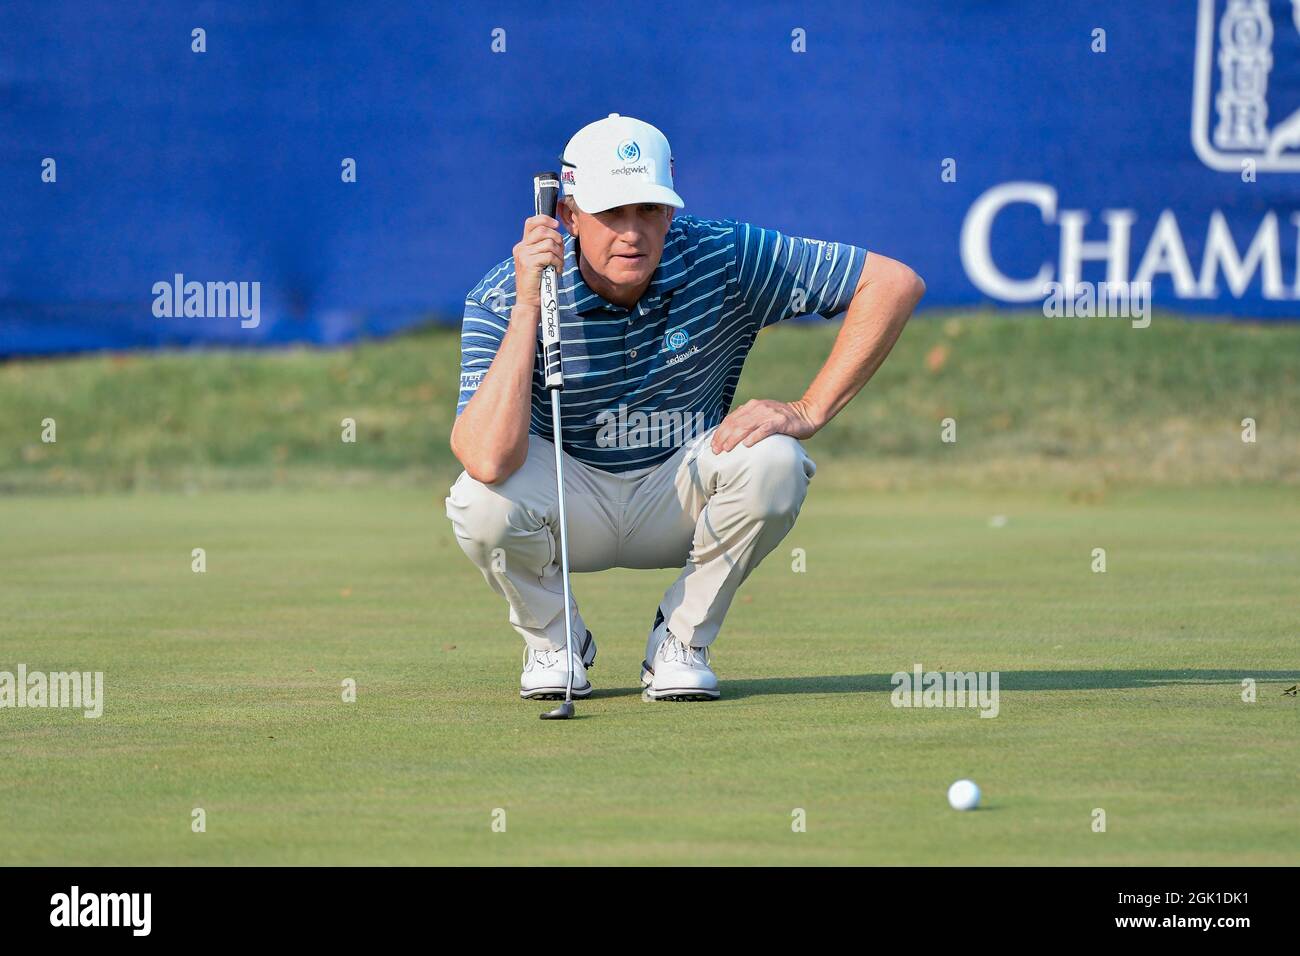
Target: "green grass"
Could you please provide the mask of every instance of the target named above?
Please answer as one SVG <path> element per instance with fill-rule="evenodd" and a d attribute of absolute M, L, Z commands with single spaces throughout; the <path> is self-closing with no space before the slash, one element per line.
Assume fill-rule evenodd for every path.
<path fill-rule="evenodd" d="M 1300 482 L 1300 325 L 1263 326 L 1186 322 L 1160 314 L 1145 331 L 1115 319 L 1074 320 L 966 314 L 915 319 L 868 390 L 813 440 L 817 457 L 869 463 L 858 479 L 879 488 L 940 482 L 1067 485 L 1087 495 L 1134 483 Z M 376 479 L 410 487 L 445 483 L 457 470 L 447 447 L 457 380 L 458 337 L 436 329 L 350 350 L 103 355 L 64 360 L 10 362 L 0 367 L 0 492 L 333 485 Z M 746 369 L 738 397 L 797 398 L 827 355 L 838 326 L 818 322 L 807 328 L 776 327 L 763 333 Z M 958 422 L 957 444 L 939 442 L 939 422 L 950 415 Z M 1240 423 L 1245 416 L 1257 419 L 1259 442 L 1243 444 Z M 343 418 L 357 421 L 357 443 L 339 441 Z M 56 420 L 58 442 L 41 442 L 41 421 Z"/>
<path fill-rule="evenodd" d="M 1299 681 L 1300 559 L 1300 328 L 1180 322 L 1162 315 L 1145 331 L 1115 321 L 956 315 L 915 320 L 869 389 L 807 446 L 821 467 L 795 531 L 744 587 L 714 650 L 725 698 L 709 705 L 643 703 L 636 680 L 647 627 L 672 571 L 578 575 L 575 590 L 600 643 L 595 695 L 569 724 L 537 721 L 543 705 L 516 698 L 520 647 L 501 606 L 454 543 L 441 501 L 458 468 L 446 448 L 456 381 L 456 335 L 434 330 L 347 350 L 104 356 L 0 364 L 0 538 L 0 670 L 103 670 L 108 703 L 99 720 L 65 710 L 0 710 L 0 864 L 839 863 L 1296 864 L 1298 699 L 1281 692 Z M 736 397 L 797 397 L 828 352 L 835 326 L 765 331 Z M 890 674 L 925 669 L 1000 672 L 1000 714 L 892 708 Z M 965 775 L 984 787 L 986 807 L 971 815 L 949 810 L 944 790 Z M 358 443 L 339 442 L 341 418 L 357 419 Z M 954 417 L 957 444 L 939 442 L 939 421 Z M 41 419 L 57 420 L 57 443 L 40 442 Z M 190 572 L 194 547 L 207 549 L 207 573 Z M 1243 417 L 1258 421 L 1258 442 L 1241 442 Z M 1095 547 L 1107 549 L 1107 574 L 1089 570 Z M 806 549 L 807 573 L 791 571 L 790 549 Z M 193 808 L 207 810 L 207 833 L 190 832 Z M 1258 680 L 1258 701 L 1242 702 L 1242 679 Z M 790 832 L 793 809 L 807 811 L 807 833 Z M 340 700 L 344 678 L 358 682 L 357 703 Z M 1091 832 L 1093 809 L 1107 811 L 1107 833 Z M 493 809 L 506 810 L 506 833 L 491 831 Z"/>
<path fill-rule="evenodd" d="M 0 668 L 104 670 L 108 704 L 98 721 L 64 710 L 0 710 L 0 864 L 881 863 L 1296 864 L 1298 700 L 1280 693 L 1300 678 L 1297 643 L 1300 505 L 1292 487 L 1115 489 L 1087 502 L 1057 491 L 863 490 L 851 462 L 827 458 L 792 535 L 746 585 L 715 648 L 725 698 L 714 704 L 643 703 L 636 670 L 656 600 L 672 572 L 611 572 L 576 577 L 576 592 L 600 644 L 595 696 L 571 723 L 540 723 L 541 704 L 516 698 L 520 646 L 496 600 L 453 543 L 438 487 L 0 498 Z M 1000 671 L 1000 714 L 891 708 L 889 675 L 921 662 L 927 669 Z M 946 785 L 966 775 L 985 788 L 986 808 L 962 815 L 946 807 Z M 1091 548 L 1107 548 L 1108 573 L 1090 572 Z M 190 572 L 193 547 L 207 548 L 207 573 Z M 792 573 L 789 550 L 807 549 L 807 573 Z M 207 810 L 207 833 L 189 832 L 193 807 Z M 1240 700 L 1244 677 L 1260 681 L 1256 703 Z M 791 833 L 792 809 L 807 811 L 807 833 Z M 359 684 L 356 704 L 339 699 L 345 677 Z M 1107 833 L 1090 831 L 1094 807 L 1107 811 Z M 493 808 L 506 810 L 506 833 L 491 831 Z"/>

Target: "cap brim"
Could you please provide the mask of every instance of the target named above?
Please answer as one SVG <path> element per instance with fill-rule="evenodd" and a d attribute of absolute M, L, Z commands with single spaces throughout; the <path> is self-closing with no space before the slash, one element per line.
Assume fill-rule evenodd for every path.
<path fill-rule="evenodd" d="M 673 189 L 654 183 L 634 183 L 623 184 L 616 189 L 590 195 L 588 191 L 580 190 L 581 195 L 574 196 L 578 206 L 584 213 L 593 214 L 624 205 L 643 203 L 654 203 L 666 205 L 679 209 L 684 208 L 684 201 Z"/>

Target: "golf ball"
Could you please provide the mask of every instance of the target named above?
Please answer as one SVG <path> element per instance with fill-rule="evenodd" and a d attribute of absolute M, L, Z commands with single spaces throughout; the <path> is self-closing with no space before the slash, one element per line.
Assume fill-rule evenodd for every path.
<path fill-rule="evenodd" d="M 975 809 L 979 804 L 981 796 L 980 788 L 972 781 L 968 779 L 961 779 L 952 784 L 948 790 L 948 801 L 954 809 L 962 811 Z"/>

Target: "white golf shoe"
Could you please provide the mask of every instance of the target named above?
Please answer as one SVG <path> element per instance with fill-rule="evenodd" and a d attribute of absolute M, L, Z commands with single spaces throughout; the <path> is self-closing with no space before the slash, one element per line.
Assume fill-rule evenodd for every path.
<path fill-rule="evenodd" d="M 525 655 L 524 665 L 520 680 L 520 697 L 524 699 L 563 699 L 566 693 L 567 677 L 564 649 L 539 651 L 528 648 Z M 573 699 L 587 698 L 593 690 L 585 670 L 594 664 L 597 649 L 591 632 L 587 631 L 584 641 L 573 647 Z"/>
<path fill-rule="evenodd" d="M 707 648 L 695 647 L 680 641 L 666 628 L 661 610 L 651 631 L 647 649 L 647 655 L 642 667 L 641 679 L 645 696 L 654 700 L 691 701 L 719 699 L 718 679 L 709 665 L 709 653 Z"/>

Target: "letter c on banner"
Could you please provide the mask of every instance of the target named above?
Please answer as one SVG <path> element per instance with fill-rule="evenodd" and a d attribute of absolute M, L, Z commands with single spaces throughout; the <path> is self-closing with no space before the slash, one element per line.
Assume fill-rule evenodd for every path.
<path fill-rule="evenodd" d="M 1050 224 L 1055 219 L 1057 197 L 1055 189 L 1050 185 L 1031 182 L 1009 182 L 989 189 L 972 204 L 963 223 L 960 240 L 961 262 L 972 283 L 982 292 L 996 299 L 1008 302 L 1028 302 L 1041 300 L 1045 296 L 1044 286 L 1054 277 L 1051 262 L 1044 263 L 1033 278 L 1026 280 L 1011 279 L 1001 272 L 993 262 L 990 245 L 990 238 L 993 222 L 1002 208 L 1013 203 L 1028 203 L 1041 209 L 1044 224 Z"/>

